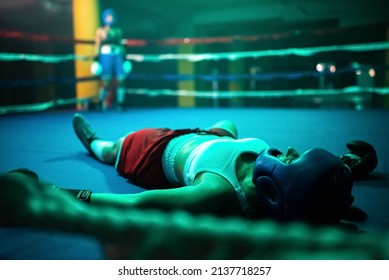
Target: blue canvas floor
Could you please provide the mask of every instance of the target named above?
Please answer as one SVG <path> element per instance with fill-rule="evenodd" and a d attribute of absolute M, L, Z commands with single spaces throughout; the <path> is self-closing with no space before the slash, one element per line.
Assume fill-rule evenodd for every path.
<path fill-rule="evenodd" d="M 85 112 L 84 114 L 103 139 L 115 140 L 129 132 L 147 127 L 168 127 L 173 128 L 206 127 L 221 119 L 230 119 L 235 122 L 239 130 L 239 137 L 257 137 L 263 139 L 273 147 L 285 151 L 287 147 L 292 146 L 301 152 L 314 147 L 321 147 L 339 155 L 345 152 L 347 140 L 358 139 L 367 141 L 375 145 L 379 158 L 379 164 L 373 175 L 363 181 L 357 181 L 353 190 L 355 205 L 361 208 L 369 214 L 368 221 L 359 225 L 360 229 L 380 231 L 389 230 L 389 224 L 389 111 L 316 110 L 306 109 L 238 109 L 234 108 L 216 109 L 211 108 L 197 109 L 132 109 L 122 113 L 111 111 L 103 113 Z M 65 187 L 74 188 L 87 188 L 97 192 L 130 193 L 142 191 L 142 189 L 130 184 L 118 175 L 113 167 L 100 163 L 88 155 L 74 134 L 72 128 L 72 117 L 75 111 L 59 111 L 17 115 L 0 116 L 1 145 L 0 172 L 20 167 L 32 168 L 43 178 Z M 99 259 L 103 258 L 99 243 L 92 238 L 52 232 L 42 232 L 37 230 L 0 228 L 0 259 Z"/>

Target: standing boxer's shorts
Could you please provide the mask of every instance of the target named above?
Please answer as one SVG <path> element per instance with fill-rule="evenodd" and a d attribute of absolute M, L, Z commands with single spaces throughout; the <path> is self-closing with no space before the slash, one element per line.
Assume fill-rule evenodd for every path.
<path fill-rule="evenodd" d="M 104 79 L 109 79 L 113 77 L 120 78 L 118 79 L 123 78 L 125 77 L 125 73 L 123 67 L 124 60 L 122 54 L 118 54 L 112 53 L 114 54 L 100 54 L 100 62 L 102 66 L 103 70 L 100 76 Z"/>

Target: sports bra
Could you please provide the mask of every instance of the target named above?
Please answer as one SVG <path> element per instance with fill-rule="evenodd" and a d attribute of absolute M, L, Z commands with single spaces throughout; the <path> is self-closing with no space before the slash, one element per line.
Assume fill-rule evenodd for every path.
<path fill-rule="evenodd" d="M 101 45 L 120 45 L 120 35 L 117 30 L 118 29 L 113 28 L 106 32 L 106 38 L 102 40 L 101 41 Z"/>
<path fill-rule="evenodd" d="M 198 174 L 202 172 L 209 172 L 214 173 L 223 177 L 233 186 L 242 209 L 245 214 L 249 213 L 251 208 L 248 202 L 247 198 L 240 185 L 236 173 L 236 164 L 238 157 L 244 153 L 249 153 L 257 155 L 270 146 L 262 140 L 255 138 L 238 139 L 238 140 L 227 138 L 221 138 L 205 142 L 196 147 L 190 154 L 184 165 L 184 179 L 186 185 L 193 185 L 195 179 Z"/>

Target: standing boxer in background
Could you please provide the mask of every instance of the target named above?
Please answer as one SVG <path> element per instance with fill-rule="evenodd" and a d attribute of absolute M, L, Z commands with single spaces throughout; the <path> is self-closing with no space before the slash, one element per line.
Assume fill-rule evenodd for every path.
<path fill-rule="evenodd" d="M 129 72 L 129 61 L 126 62 L 124 58 L 125 52 L 123 45 L 121 44 L 122 38 L 122 29 L 116 26 L 118 20 L 116 12 L 111 9 L 107 9 L 102 14 L 102 19 L 104 26 L 98 28 L 95 37 L 95 61 L 92 65 L 91 71 L 101 77 L 101 83 L 98 95 L 98 100 L 97 109 L 104 111 L 107 107 L 107 97 L 113 81 L 116 79 L 117 83 L 116 88 L 116 107 L 118 111 L 122 111 L 124 108 L 125 95 L 124 82 L 126 74 Z"/>

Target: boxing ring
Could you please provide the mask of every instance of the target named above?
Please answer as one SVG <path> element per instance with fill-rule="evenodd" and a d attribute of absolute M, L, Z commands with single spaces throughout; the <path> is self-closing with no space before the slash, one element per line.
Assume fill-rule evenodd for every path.
<path fill-rule="evenodd" d="M 161 63 L 174 60 L 183 60 L 195 63 L 202 61 L 236 60 L 266 56 L 311 55 L 321 52 L 346 51 L 354 52 L 371 51 L 381 51 L 389 48 L 389 42 L 382 43 L 265 51 L 234 52 L 207 54 L 167 54 L 163 55 L 137 54 L 128 54 L 127 58 L 135 65 L 127 80 L 135 85 L 138 80 L 150 81 L 161 79 L 170 82 L 198 80 L 210 83 L 210 90 L 136 88 L 127 88 L 127 100 L 130 104 L 125 112 L 110 110 L 105 112 L 85 111 L 83 113 L 102 138 L 115 140 L 131 131 L 148 127 L 168 127 L 172 128 L 195 127 L 206 127 L 219 120 L 228 118 L 236 124 L 240 137 L 255 137 L 263 139 L 272 146 L 284 151 L 291 146 L 302 152 L 313 147 L 320 147 L 340 155 L 346 151 L 346 141 L 359 139 L 369 142 L 376 148 L 379 161 L 378 167 L 367 179 L 356 181 L 353 191 L 355 205 L 366 211 L 369 217 L 367 221 L 355 223 L 361 231 L 380 234 L 376 243 L 370 241 L 372 253 L 381 250 L 378 254 L 362 254 L 360 258 L 388 258 L 389 212 L 389 128 L 387 124 L 389 110 L 371 108 L 373 100 L 379 100 L 389 93 L 389 88 L 380 87 L 352 86 L 338 89 L 330 88 L 315 89 L 269 90 L 224 90 L 219 82 L 242 80 L 253 83 L 281 76 L 285 79 L 295 79 L 310 77 L 318 78 L 334 73 L 314 71 L 310 72 L 222 74 L 216 71 L 210 74 L 157 74 L 137 73 L 137 63 Z M 112 167 L 98 162 L 87 154 L 75 135 L 71 124 L 73 114 L 81 109 L 88 99 L 72 98 L 56 98 L 32 104 L 6 105 L 0 107 L 1 155 L 1 171 L 24 167 L 34 170 L 43 178 L 67 188 L 87 188 L 97 193 L 134 193 L 143 191 L 117 175 Z M 0 259 L 104 259 L 99 242 L 93 237 L 47 231 L 2 227 L 0 231 Z M 283 242 L 273 244 L 273 249 L 279 246 L 280 254 L 268 255 L 265 243 L 267 235 L 259 230 L 257 238 L 264 237 L 263 243 L 256 243 L 258 247 L 257 253 L 237 256 L 249 258 L 293 258 L 288 252 L 287 240 L 290 236 L 282 234 L 283 228 L 275 228 L 274 232 Z M 41 84 L 60 83 L 78 83 L 95 79 L 97 77 L 71 78 L 49 77 L 41 81 L 22 80 L 1 81 L 0 86 L 4 88 L 37 86 Z M 82 60 L 90 64 L 90 58 L 75 55 L 37 56 L 22 54 L 3 54 L 0 59 L 33 61 L 45 59 L 47 63 L 60 63 L 64 61 Z M 203 100 L 205 105 L 188 108 L 179 108 L 170 105 L 169 101 L 179 97 L 194 97 Z M 170 98 L 165 105 L 141 106 L 137 103 L 138 96 L 147 99 Z M 296 108 L 274 107 L 274 100 L 290 103 L 293 97 L 301 97 L 304 101 Z M 345 105 L 339 108 L 334 107 L 330 99 L 341 97 Z M 315 252 L 306 251 L 302 258 L 318 258 Z M 174 256 L 192 259 L 191 251 Z M 355 72 L 355 68 L 343 68 L 339 72 Z M 211 221 L 216 226 L 223 225 L 225 221 Z M 146 258 L 149 256 L 134 254 L 134 258 Z M 304 106 L 305 101 L 318 106 Z M 228 254 L 219 258 L 235 258 Z M 337 258 L 333 251 L 329 258 Z M 327 247 L 322 244 L 319 251 Z M 313 233 L 308 230 L 305 236 Z"/>

